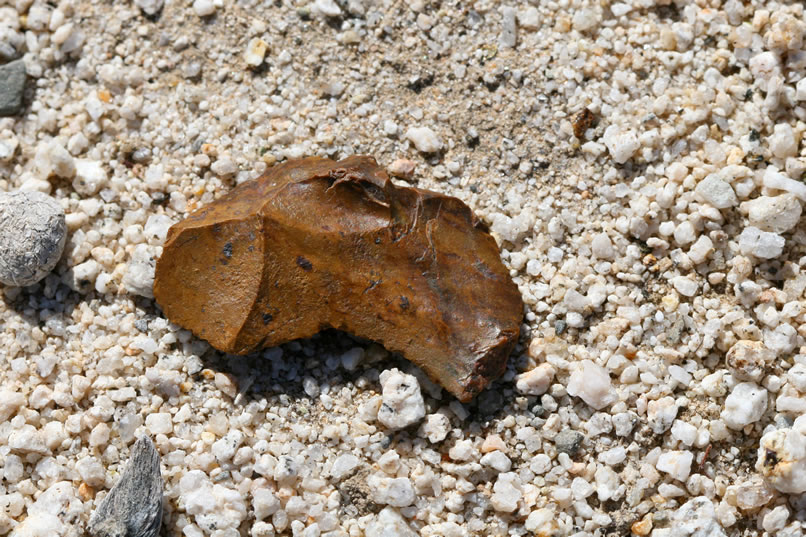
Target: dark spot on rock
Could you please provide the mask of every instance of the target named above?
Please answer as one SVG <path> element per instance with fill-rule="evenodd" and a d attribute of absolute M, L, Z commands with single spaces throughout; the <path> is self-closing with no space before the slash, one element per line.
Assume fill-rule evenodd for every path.
<path fill-rule="evenodd" d="M 265 313 L 262 315 L 262 319 L 264 324 L 265 325 L 272 321 L 273 320 L 273 316 L 269 313 Z"/>
<path fill-rule="evenodd" d="M 232 251 L 233 247 L 231 242 L 227 242 L 224 246 L 223 251 L 223 255 L 228 259 L 232 257 Z"/>
<path fill-rule="evenodd" d="M 765 457 L 764 461 L 764 465 L 770 467 L 775 466 L 779 462 L 776 452 L 770 449 L 766 449 Z"/>
<path fill-rule="evenodd" d="M 409 309 L 410 305 L 408 298 L 404 296 L 400 296 L 400 304 L 401 310 L 405 311 Z"/>
<path fill-rule="evenodd" d="M 313 266 L 309 260 L 302 256 L 297 256 L 296 261 L 297 265 L 306 271 L 311 271 L 313 267 Z"/>

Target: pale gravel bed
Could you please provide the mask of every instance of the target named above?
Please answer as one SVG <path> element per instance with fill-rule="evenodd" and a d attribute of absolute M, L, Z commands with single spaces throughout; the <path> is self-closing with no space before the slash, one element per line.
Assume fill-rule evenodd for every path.
<path fill-rule="evenodd" d="M 806 226 L 799 223 L 806 194 L 806 63 L 804 6 L 796 2 L 628 0 L 533 2 L 386 0 L 169 1 L 0 0 L 0 64 L 22 56 L 29 74 L 22 116 L 0 119 L 0 191 L 33 190 L 51 194 L 64 208 L 69 235 L 62 260 L 45 280 L 25 288 L 4 287 L 0 304 L 0 536 L 83 536 L 91 514 L 118 478 L 137 436 L 149 435 L 160 453 L 165 487 L 163 535 L 188 537 L 553 535 L 653 537 L 803 535 L 806 518 L 806 417 L 806 271 Z M 489 224 L 526 304 L 523 334 L 504 376 L 470 404 L 461 404 L 403 359 L 373 344 L 331 332 L 246 357 L 225 356 L 163 318 L 150 293 L 155 261 L 170 225 L 283 159 L 312 155 L 339 157 L 367 153 L 408 178 L 398 180 L 459 197 Z"/>

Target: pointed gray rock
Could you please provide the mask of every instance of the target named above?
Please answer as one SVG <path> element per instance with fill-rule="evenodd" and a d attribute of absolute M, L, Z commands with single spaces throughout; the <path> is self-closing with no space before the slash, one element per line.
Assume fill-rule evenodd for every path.
<path fill-rule="evenodd" d="M 111 490 L 91 517 L 89 524 L 89 533 L 94 537 L 156 537 L 159 533 L 161 525 L 163 508 L 163 481 L 161 476 L 159 456 L 151 440 L 146 436 L 139 438 L 131 450 L 131 457 L 126 468 L 118 482 Z"/>
<path fill-rule="evenodd" d="M 26 71 L 24 61 L 21 59 L 0 66 L 0 117 L 11 116 L 17 115 L 21 112 L 26 79 Z"/>

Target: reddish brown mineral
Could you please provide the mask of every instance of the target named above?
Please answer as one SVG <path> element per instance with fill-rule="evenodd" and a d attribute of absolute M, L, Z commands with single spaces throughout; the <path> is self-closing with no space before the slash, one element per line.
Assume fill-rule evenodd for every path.
<path fill-rule="evenodd" d="M 225 352 L 243 354 L 315 334 L 325 328 L 335 328 L 382 343 L 388 350 L 401 353 L 462 401 L 468 401 L 504 371 L 507 358 L 518 337 L 523 307 L 519 292 L 501 261 L 496 243 L 466 205 L 458 199 L 425 190 L 395 186 L 372 157 L 354 156 L 339 162 L 317 157 L 291 161 L 275 166 L 257 180 L 247 182 L 172 227 L 156 270 L 154 294 L 167 317 Z"/>

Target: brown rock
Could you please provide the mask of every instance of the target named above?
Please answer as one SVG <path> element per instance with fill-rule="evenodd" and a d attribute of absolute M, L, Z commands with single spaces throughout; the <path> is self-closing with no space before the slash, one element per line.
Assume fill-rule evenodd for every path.
<path fill-rule="evenodd" d="M 354 156 L 339 162 L 314 156 L 277 165 L 255 181 L 247 182 L 172 227 L 157 267 L 153 294 L 169 319 L 207 340 L 220 351 L 242 354 L 312 335 L 326 328 L 335 328 L 382 343 L 389 350 L 401 353 L 462 401 L 468 401 L 504 371 L 507 358 L 518 337 L 523 307 L 520 294 L 499 258 L 498 248 L 482 222 L 458 199 L 425 190 L 395 186 L 371 157 Z"/>

